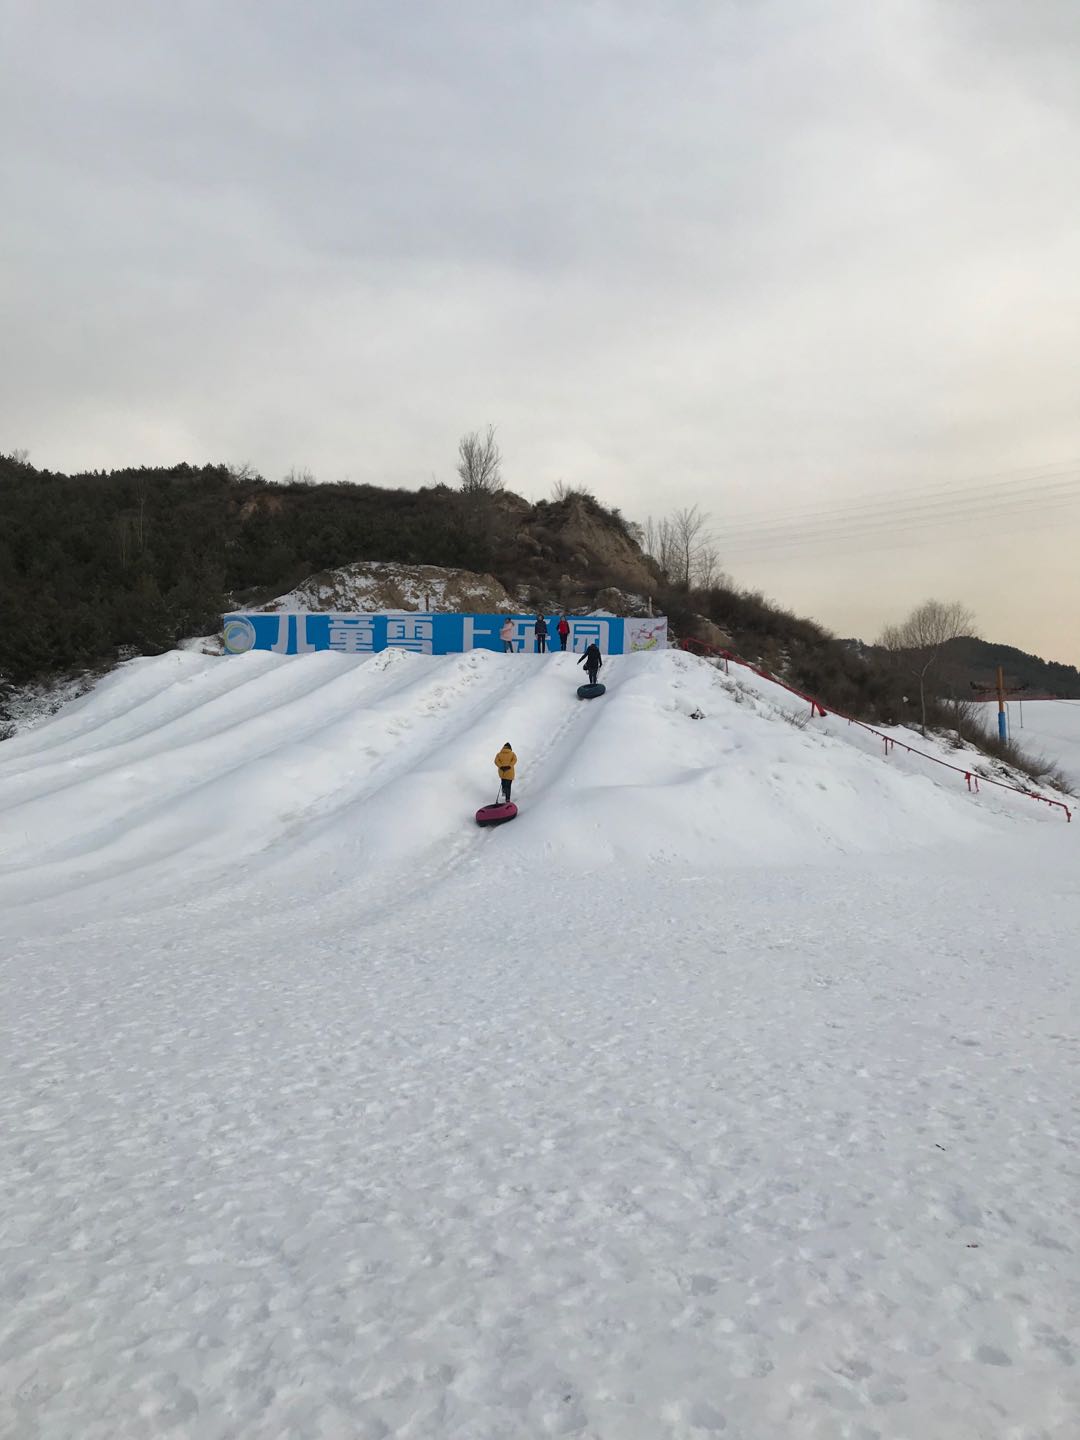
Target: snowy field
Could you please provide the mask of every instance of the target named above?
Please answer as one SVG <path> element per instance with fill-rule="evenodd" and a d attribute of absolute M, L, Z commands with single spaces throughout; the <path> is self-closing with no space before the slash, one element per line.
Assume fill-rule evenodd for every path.
<path fill-rule="evenodd" d="M 1045 700 L 1007 703 L 1010 736 L 1024 750 L 1045 758 L 1056 764 L 1076 789 L 1080 791 L 1080 700 Z M 997 720 L 997 702 L 985 706 L 987 729 L 996 734 Z"/>
<path fill-rule="evenodd" d="M 966 785 L 830 718 L 801 729 L 795 698 L 676 653 L 610 660 L 603 701 L 579 704 L 571 656 L 210 657 L 187 652 L 131 663 L 44 725 L 0 745 L 0 1435 L 18 1440 L 438 1439 L 1065 1440 L 1080 1431 L 1080 1167 L 1077 1153 L 1079 824 L 1021 796 Z M 498 788 L 492 757 L 507 738 L 520 756 L 516 823 L 480 832 L 470 817 Z"/>

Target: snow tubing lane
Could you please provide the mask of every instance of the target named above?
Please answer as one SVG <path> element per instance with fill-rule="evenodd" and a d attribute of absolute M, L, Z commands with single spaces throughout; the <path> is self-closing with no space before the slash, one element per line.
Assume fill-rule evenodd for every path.
<path fill-rule="evenodd" d="M 482 807 L 476 812 L 475 819 L 477 824 L 481 826 L 489 826 L 501 824 L 514 819 L 518 813 L 517 806 L 512 803 L 490 805 Z"/>
<path fill-rule="evenodd" d="M 589 699 L 598 698 L 604 694 L 606 690 L 606 686 L 601 683 L 594 684 L 586 684 L 577 688 L 577 695 L 579 699 Z"/>

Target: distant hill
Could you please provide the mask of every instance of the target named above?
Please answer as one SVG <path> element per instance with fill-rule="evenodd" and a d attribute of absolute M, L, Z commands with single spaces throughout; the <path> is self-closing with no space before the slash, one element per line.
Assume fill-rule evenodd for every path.
<path fill-rule="evenodd" d="M 471 498 L 442 484 L 411 491 L 364 485 L 269 482 L 222 466 L 145 468 L 67 475 L 41 471 L 13 457 L 0 456 L 0 736 L 26 686 L 55 694 L 128 656 L 160 654 L 191 637 L 217 632 L 223 610 L 287 599 L 288 603 L 374 605 L 432 603 L 444 587 L 445 603 L 473 607 L 477 595 L 512 597 L 521 607 L 581 611 L 598 607 L 639 614 L 648 603 L 669 617 L 672 633 L 732 648 L 842 711 L 872 720 L 901 723 L 915 720 L 906 683 L 868 647 L 838 640 L 821 626 L 728 583 L 693 590 L 665 579 L 656 563 L 642 551 L 639 526 L 577 488 L 535 505 L 510 492 Z M 973 678 L 983 678 L 1005 653 L 1010 669 L 1062 695 L 1080 695 L 1080 675 L 1069 666 L 1049 666 L 1020 652 L 988 647 L 961 655 Z M 458 572 L 436 582 L 423 566 Z M 930 718 L 947 727 L 950 713 L 944 708 Z"/>
<path fill-rule="evenodd" d="M 488 578 L 523 606 L 580 610 L 599 606 L 633 612 L 652 602 L 671 618 L 674 633 L 726 643 L 855 713 L 900 718 L 896 681 L 854 657 L 823 628 L 729 585 L 694 592 L 666 581 L 641 548 L 641 531 L 617 511 L 578 488 L 534 505 L 511 492 L 475 499 L 442 485 L 410 490 L 344 484 L 270 483 L 224 466 L 146 468 L 68 475 L 45 472 L 9 456 L 0 459 L 0 687 L 71 675 L 81 667 L 108 666 L 124 655 L 161 653 L 189 637 L 216 631 L 222 611 L 295 593 L 328 600 L 357 590 L 357 579 L 342 573 L 361 562 L 442 567 Z"/>
<path fill-rule="evenodd" d="M 511 493 L 474 500 L 443 485 L 411 491 L 364 485 L 270 484 L 256 476 L 235 476 L 224 466 L 151 468 L 68 475 L 51 473 L 0 455 L 0 680 L 12 684 L 116 659 L 118 653 L 161 653 L 188 636 L 217 629 L 222 609 L 279 596 L 313 576 L 364 560 L 434 565 L 488 574 L 523 603 L 583 606 L 610 585 L 641 595 L 657 591 L 657 576 L 621 515 L 582 492 L 534 505 Z"/>
<path fill-rule="evenodd" d="M 1068 699 L 1080 699 L 1080 669 L 1063 663 L 1046 660 L 1017 648 L 973 637 L 961 637 L 945 646 L 939 673 L 940 682 L 946 691 L 961 697 L 970 697 L 973 687 L 995 687 L 997 666 L 1004 668 L 1006 684 L 1011 687 L 1023 687 L 1036 694 Z M 870 661 L 885 654 L 879 647 L 856 640 L 844 640 L 843 644 Z"/>
<path fill-rule="evenodd" d="M 961 681 L 964 689 L 971 684 L 993 686 L 996 682 L 996 670 L 999 665 L 1004 667 L 1006 684 L 1028 687 L 1033 692 L 1044 693 L 1062 698 L 1080 698 L 1080 669 L 1070 665 L 1046 660 L 1013 647 L 967 637 L 951 642 L 946 651 L 946 669 Z"/>

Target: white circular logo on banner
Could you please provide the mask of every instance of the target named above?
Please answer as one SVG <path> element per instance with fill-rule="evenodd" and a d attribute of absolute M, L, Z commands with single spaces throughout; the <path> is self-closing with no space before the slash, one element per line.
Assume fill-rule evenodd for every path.
<path fill-rule="evenodd" d="M 256 638 L 255 629 L 251 622 L 245 619 L 233 619 L 226 622 L 223 628 L 223 641 L 225 649 L 230 653 L 239 654 L 247 652 L 254 646 Z"/>

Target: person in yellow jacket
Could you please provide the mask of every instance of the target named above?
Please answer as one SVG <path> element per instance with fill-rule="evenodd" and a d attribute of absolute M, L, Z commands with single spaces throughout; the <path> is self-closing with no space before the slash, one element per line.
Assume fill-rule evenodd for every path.
<path fill-rule="evenodd" d="M 510 804 L 511 787 L 516 774 L 515 769 L 517 758 L 511 747 L 510 742 L 506 742 L 495 758 L 494 762 L 497 768 L 501 783 L 503 803 Z"/>

